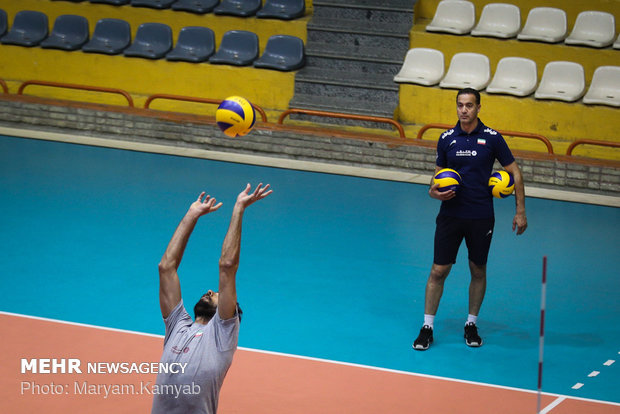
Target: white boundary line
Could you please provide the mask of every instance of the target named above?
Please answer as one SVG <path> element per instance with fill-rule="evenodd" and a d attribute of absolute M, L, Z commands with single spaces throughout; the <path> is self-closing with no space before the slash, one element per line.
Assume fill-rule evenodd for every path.
<path fill-rule="evenodd" d="M 128 141 L 71 134 L 62 134 L 37 130 L 0 127 L 0 135 L 94 146 L 180 156 L 263 166 L 332 174 L 355 176 L 359 177 L 429 185 L 431 176 L 424 174 L 417 174 L 395 171 L 349 166 L 319 162 L 295 160 L 246 154 L 239 154 L 167 145 Z M 561 190 L 549 189 L 526 186 L 526 195 L 530 197 L 616 207 L 620 207 L 620 197 L 588 194 Z"/>
<path fill-rule="evenodd" d="M 557 406 L 567 398 L 566 396 L 560 396 L 550 404 L 538 413 L 541 414 L 546 414 L 550 412 L 551 410 Z"/>
<path fill-rule="evenodd" d="M 239 350 L 250 352 L 317 362 L 372 370 L 382 372 L 440 380 L 499 389 L 522 392 L 532 394 L 536 394 L 537 390 L 531 390 L 485 383 L 431 375 L 365 365 L 305 356 L 262 350 L 242 347 L 238 347 Z M 4 311 L 0 311 L 0 315 L 18 317 L 68 325 L 114 332 L 133 334 L 142 336 L 158 338 L 163 338 L 163 335 L 159 335 L 94 325 L 60 320 L 42 317 L 21 314 Z M 553 403 L 546 407 L 541 413 L 546 413 L 566 399 L 570 399 L 616 406 L 620 407 L 620 403 L 564 395 L 551 393 L 542 392 L 543 395 L 556 397 Z"/>

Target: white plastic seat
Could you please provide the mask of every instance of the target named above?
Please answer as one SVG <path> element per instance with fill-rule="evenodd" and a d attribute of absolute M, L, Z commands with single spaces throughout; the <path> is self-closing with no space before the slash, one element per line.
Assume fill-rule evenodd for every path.
<path fill-rule="evenodd" d="M 403 65 L 398 73 L 394 78 L 394 82 L 405 83 L 412 83 L 430 86 L 438 84 L 444 75 L 445 71 L 444 56 L 442 52 L 438 50 L 427 48 L 412 48 L 407 53 Z"/>
<path fill-rule="evenodd" d="M 507 94 L 524 97 L 531 94 L 535 91 L 537 83 L 537 65 L 533 60 L 519 57 L 505 57 L 499 61 L 494 75 L 492 80 L 486 89 L 487 93 Z"/>
<path fill-rule="evenodd" d="M 582 97 L 585 91 L 585 79 L 583 66 L 575 62 L 559 61 L 548 62 L 544 69 L 541 81 L 534 95 L 536 99 L 550 99 L 571 102 L 575 101 Z"/>
<path fill-rule="evenodd" d="M 438 3 L 436 11 L 431 23 L 426 26 L 426 30 L 432 32 L 444 32 L 454 34 L 466 34 L 471 31 L 475 24 L 475 7 L 472 2 L 464 0 L 443 0 Z"/>
<path fill-rule="evenodd" d="M 588 104 L 599 104 L 608 105 L 616 107 L 620 107 L 620 66 L 600 66 L 595 71 L 589 88 L 586 94 L 583 98 L 583 103 Z"/>
<path fill-rule="evenodd" d="M 490 65 L 488 57 L 484 55 L 476 53 L 469 53 L 465 52 L 455 54 L 452 58 L 447 74 L 440 82 L 439 86 L 442 88 L 452 88 L 459 89 L 469 87 L 479 90 L 484 89 L 488 84 L 490 80 Z"/>
<path fill-rule="evenodd" d="M 557 8 L 543 7 L 538 7 L 530 10 L 525 24 L 521 32 L 517 35 L 517 39 L 522 40 L 529 40 L 540 41 L 550 43 L 555 43 L 565 39 L 567 32 L 567 21 L 565 11 Z"/>
<path fill-rule="evenodd" d="M 516 5 L 503 3 L 491 3 L 484 6 L 479 21 L 475 28 L 471 31 L 471 35 L 476 36 L 485 36 L 501 38 L 514 38 L 519 32 L 521 23 L 520 10 Z"/>
<path fill-rule="evenodd" d="M 571 33 L 565 40 L 565 43 L 569 45 L 584 45 L 599 48 L 610 46 L 614 42 L 615 30 L 615 19 L 613 15 L 607 12 L 595 11 L 585 11 L 578 14 L 575 24 Z"/>
<path fill-rule="evenodd" d="M 614 43 L 613 46 L 614 49 L 620 49 L 620 34 Z"/>

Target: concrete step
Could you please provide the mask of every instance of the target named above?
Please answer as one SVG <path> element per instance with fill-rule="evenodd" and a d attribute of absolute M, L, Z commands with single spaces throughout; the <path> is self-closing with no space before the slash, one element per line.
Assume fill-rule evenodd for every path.
<path fill-rule="evenodd" d="M 372 22 L 368 21 L 352 20 L 332 18 L 313 18 L 307 25 L 308 30 L 324 31 L 340 33 L 345 33 L 369 35 L 387 37 L 408 38 L 412 23 Z"/>
<path fill-rule="evenodd" d="M 349 20 L 361 22 L 372 23 L 376 22 L 381 23 L 385 23 L 404 24 L 410 26 L 413 24 L 413 7 L 406 11 L 383 8 L 379 9 L 375 8 L 361 7 L 348 7 L 328 5 L 322 5 L 316 8 L 312 18 L 319 20 L 326 18 L 342 20 Z"/>
<path fill-rule="evenodd" d="M 342 85 L 369 89 L 384 90 L 398 92 L 398 84 L 394 83 L 391 75 L 380 74 L 376 73 L 356 74 L 349 71 L 344 71 L 311 67 L 306 67 L 297 73 L 296 78 L 296 82 L 315 83 L 323 84 Z"/>
<path fill-rule="evenodd" d="M 306 56 L 339 59 L 355 61 L 361 61 L 385 64 L 391 64 L 402 65 L 406 50 L 389 49 L 384 47 L 362 46 L 334 47 L 334 45 L 329 43 L 313 42 L 306 47 Z"/>
<path fill-rule="evenodd" d="M 330 70 L 348 71 L 352 73 L 367 74 L 371 74 L 375 73 L 380 74 L 385 74 L 393 76 L 399 69 L 399 65 L 393 64 L 388 64 L 373 62 L 338 59 L 309 56 L 307 59 L 306 67 L 312 67 Z"/>
<path fill-rule="evenodd" d="M 384 117 L 393 118 L 394 114 L 395 106 L 391 105 L 377 105 L 375 101 L 361 100 L 349 97 L 328 97 L 299 93 L 295 94 L 289 105 L 292 108 L 297 108 L 337 112 L 342 113 Z"/>
<path fill-rule="evenodd" d="M 334 7 L 343 7 L 351 9 L 358 9 L 381 10 L 403 12 L 412 12 L 415 4 L 417 0 L 390 0 L 389 2 L 384 0 L 313 0 L 313 6 Z"/>
<path fill-rule="evenodd" d="M 371 102 L 376 104 L 396 106 L 398 101 L 398 88 L 394 90 L 369 88 L 359 85 L 337 83 L 333 81 L 329 82 L 306 82 L 298 79 L 295 84 L 295 94 L 300 93 L 306 95 L 310 95 L 331 98 L 347 97 L 356 100 Z M 348 108 L 341 108 L 345 110 Z"/>

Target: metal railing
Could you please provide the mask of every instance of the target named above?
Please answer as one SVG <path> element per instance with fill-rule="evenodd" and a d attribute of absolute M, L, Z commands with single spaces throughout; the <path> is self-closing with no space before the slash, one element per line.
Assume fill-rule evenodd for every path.
<path fill-rule="evenodd" d="M 572 142 L 567 149 L 566 155 L 571 156 L 574 148 L 580 145 L 589 145 L 602 146 L 616 148 L 620 148 L 620 142 L 613 142 L 596 140 L 588 139 L 583 139 Z"/>
<path fill-rule="evenodd" d="M 398 122 L 390 118 L 323 111 L 294 108 L 284 111 L 279 117 L 277 124 L 283 125 L 284 118 L 292 114 L 302 114 L 311 116 L 336 118 L 390 124 L 397 130 L 401 139 L 406 139 L 403 126 Z M 25 89 L 29 86 L 38 86 L 71 89 L 122 95 L 126 100 L 129 107 L 134 107 L 134 101 L 128 93 L 120 89 L 84 85 L 34 80 L 30 80 L 22 83 L 18 89 L 17 95 L 23 95 Z M 149 109 L 152 102 L 157 99 L 164 99 L 198 103 L 214 104 L 218 105 L 223 101 L 220 99 L 202 98 L 168 94 L 155 94 L 149 96 L 144 105 L 144 109 Z M 516 131 L 497 130 L 501 135 L 537 140 L 541 142 L 546 146 L 548 154 L 554 154 L 553 146 L 547 138 L 539 134 Z M 567 149 L 566 156 L 572 156 L 575 148 L 582 145 L 590 145 L 614 148 L 620 148 L 620 142 L 615 142 L 586 139 L 580 139 L 571 143 Z M 418 132 L 416 138 L 420 140 L 429 129 L 451 129 L 453 124 L 431 123 L 423 126 Z M 253 104 L 254 108 L 261 116 L 262 122 L 268 123 L 266 113 L 262 107 Z M 4 80 L 0 79 L 0 86 L 4 94 L 9 94 L 8 86 Z"/>
<path fill-rule="evenodd" d="M 150 109 L 150 105 L 154 100 L 159 99 L 175 100 L 180 101 L 197 103 L 214 104 L 218 105 L 221 104 L 223 100 L 219 99 L 204 98 L 181 96 L 182 95 L 159 94 L 155 94 L 148 97 L 144 105 L 144 109 Z M 264 109 L 254 104 L 252 104 L 256 111 L 260 113 L 262 122 L 267 122 L 267 118 Z"/>
<path fill-rule="evenodd" d="M 514 131 L 495 130 L 504 136 L 511 136 L 523 138 L 539 140 L 545 144 L 549 154 L 554 154 L 553 147 L 550 141 L 545 137 L 541 135 L 529 133 Z M 425 132 L 430 129 L 449 129 L 454 127 L 454 125 L 437 123 L 425 124 L 419 131 L 418 130 L 417 139 L 421 139 Z"/>
<path fill-rule="evenodd" d="M 64 83 L 43 81 L 34 80 L 30 80 L 22 83 L 19 88 L 17 94 L 22 95 L 25 88 L 32 85 L 50 87 L 69 89 L 81 90 L 93 92 L 98 92 L 122 95 L 127 101 L 130 107 L 134 107 L 133 99 L 131 97 L 128 93 L 120 89 L 100 87 L 96 86 L 80 85 Z"/>
<path fill-rule="evenodd" d="M 390 124 L 396 128 L 401 138 L 405 138 L 405 134 L 403 126 L 396 121 L 390 118 L 361 115 L 357 115 L 324 111 L 300 109 L 294 108 L 296 109 L 288 109 L 281 114 L 278 120 L 278 124 L 283 124 L 284 119 L 291 114 L 301 114 L 313 116 L 337 118 L 371 122 L 384 123 Z"/>

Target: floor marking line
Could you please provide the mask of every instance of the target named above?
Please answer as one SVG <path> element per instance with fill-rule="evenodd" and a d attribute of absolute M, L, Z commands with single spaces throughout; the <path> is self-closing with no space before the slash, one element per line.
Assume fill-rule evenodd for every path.
<path fill-rule="evenodd" d="M 560 396 L 562 397 L 559 397 L 546 407 L 537 414 L 546 414 L 548 413 L 554 408 L 564 401 L 568 397 L 564 396 Z"/>
<path fill-rule="evenodd" d="M 606 361 L 603 365 L 607 366 L 611 366 L 614 362 L 615 364 L 615 360 L 610 360 Z"/>
<path fill-rule="evenodd" d="M 390 373 L 455 382 L 513 391 L 522 392 L 532 394 L 537 394 L 538 390 L 531 390 L 514 387 L 505 386 L 438 376 L 372 366 L 325 359 L 300 355 L 282 353 L 273 351 L 263 350 L 244 347 L 238 347 L 238 349 L 244 351 L 298 359 L 352 367 L 355 367 Z M 101 326 L 76 322 L 66 321 L 43 317 L 21 314 L 0 310 L 0 315 L 12 316 L 63 324 L 114 332 L 134 334 L 148 337 L 165 338 L 161 335 Z M 554 397 L 616 406 L 620 407 L 620 403 L 609 401 L 592 399 L 547 392 L 542 392 L 542 395 Z M 572 388 L 577 389 L 585 384 L 578 383 Z"/>
<path fill-rule="evenodd" d="M 594 377 L 600 374 L 600 372 L 598 371 L 592 371 L 589 375 L 588 373 L 588 377 Z"/>
<path fill-rule="evenodd" d="M 582 383 L 577 383 L 571 387 L 573 388 L 571 389 L 575 389 L 575 390 L 579 389 L 585 385 Z"/>

